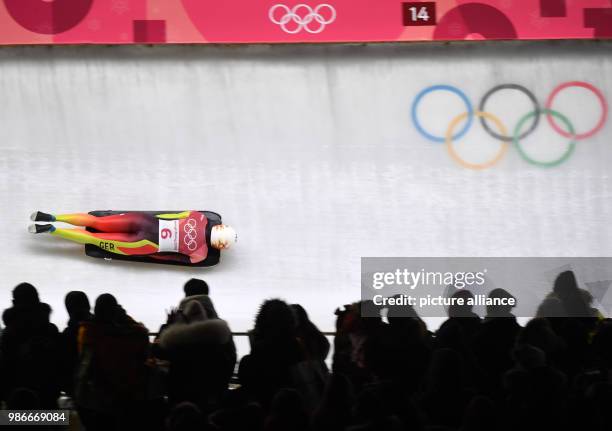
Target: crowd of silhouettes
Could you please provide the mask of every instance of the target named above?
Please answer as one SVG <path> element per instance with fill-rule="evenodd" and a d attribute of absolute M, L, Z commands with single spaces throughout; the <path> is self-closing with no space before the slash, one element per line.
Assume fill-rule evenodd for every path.
<path fill-rule="evenodd" d="M 449 307 L 447 320 L 433 333 L 412 308 L 388 307 L 377 317 L 364 317 L 363 309 L 372 311 L 372 303 L 357 302 L 337 309 L 333 343 L 311 322 L 304 307 L 277 299 L 266 300 L 260 307 L 249 335 L 250 352 L 238 359 L 231 328 L 214 307 L 206 281 L 191 278 L 184 286 L 185 297 L 170 312 L 155 336 L 125 310 L 111 293 L 98 296 L 92 310 L 88 296 L 83 291 L 69 291 L 64 300 L 69 319 L 62 332 L 50 320 L 51 308 L 41 300 L 34 285 L 21 283 L 12 290 L 13 305 L 2 313 L 4 325 L 0 338 L 0 393 L 4 409 L 58 409 L 58 400 L 69 401 L 72 410 L 86 431 L 138 430 L 181 431 L 355 431 L 378 430 L 405 431 L 448 430 L 466 431 L 547 430 L 612 430 L 612 323 L 591 306 L 593 298 L 578 286 L 573 271 L 559 273 L 549 295 L 542 302 L 536 315 L 522 327 L 512 313 L 512 306 L 488 306 L 484 317 L 476 314 L 468 304 Z M 495 288 L 488 297 L 510 298 L 509 292 Z M 457 289 L 452 296 L 470 298 L 471 292 Z"/>

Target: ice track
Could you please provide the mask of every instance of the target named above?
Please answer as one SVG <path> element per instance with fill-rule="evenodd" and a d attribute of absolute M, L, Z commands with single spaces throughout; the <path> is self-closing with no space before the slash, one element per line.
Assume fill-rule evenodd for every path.
<path fill-rule="evenodd" d="M 164 319 L 165 311 L 179 302 L 183 282 L 193 276 L 208 280 L 217 309 L 236 332 L 250 329 L 258 306 L 266 298 L 278 297 L 303 304 L 322 330 L 333 330 L 334 308 L 359 298 L 361 256 L 612 256 L 612 128 L 609 124 L 595 137 L 580 143 L 571 161 L 555 169 L 542 169 L 528 165 L 512 150 L 500 164 L 486 171 L 471 171 L 452 162 L 443 145 L 429 142 L 414 130 L 409 110 L 416 93 L 430 84 L 458 85 L 476 103 L 489 88 L 509 81 L 527 86 L 542 102 L 559 82 L 587 79 L 612 99 L 612 58 L 609 43 L 558 42 L 529 44 L 494 43 L 443 45 L 224 47 L 102 47 L 5 48 L 0 51 L 0 213 L 2 217 L 2 309 L 10 306 L 10 289 L 20 281 L 31 281 L 54 310 L 52 320 L 62 328 L 67 318 L 62 302 L 66 291 L 84 289 L 92 300 L 101 292 L 112 292 L 132 315 L 155 331 Z M 217 210 L 239 233 L 239 243 L 216 268 L 202 270 L 95 260 L 85 257 L 80 246 L 49 237 L 34 237 L 26 231 L 30 211 L 77 212 L 98 209 L 199 209 Z M 571 102 L 564 109 L 577 127 L 588 126 L 597 112 Z M 427 126 L 446 128 L 440 113 L 422 111 Z M 537 139 L 559 141 L 543 121 Z M 498 106 L 506 116 L 524 108 L 509 101 Z M 474 125 L 473 140 L 486 143 L 489 138 Z"/>

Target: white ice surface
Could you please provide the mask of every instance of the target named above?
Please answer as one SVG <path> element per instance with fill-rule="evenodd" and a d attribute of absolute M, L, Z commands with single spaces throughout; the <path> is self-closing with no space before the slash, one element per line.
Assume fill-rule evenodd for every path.
<path fill-rule="evenodd" d="M 85 290 L 93 301 L 102 292 L 114 293 L 131 315 L 156 331 L 167 310 L 180 300 L 182 284 L 192 276 L 208 280 L 216 307 L 236 332 L 250 329 L 258 306 L 266 298 L 278 297 L 303 304 L 322 330 L 333 330 L 334 308 L 360 298 L 360 256 L 612 256 L 612 129 L 609 122 L 598 136 L 580 143 L 571 161 L 556 169 L 542 169 L 525 164 L 513 149 L 497 167 L 479 173 L 455 165 L 442 145 L 430 143 L 418 134 L 410 121 L 410 106 L 415 95 L 427 85 L 445 83 L 460 86 L 475 103 L 492 86 L 510 81 L 528 86 L 542 103 L 556 84 L 569 80 L 589 80 L 612 98 L 612 44 L 558 43 L 295 47 L 121 47 L 5 48 L 0 51 L 0 199 L 2 259 L 0 307 L 9 307 L 11 287 L 24 280 L 33 283 L 53 309 L 53 321 L 62 328 L 67 318 L 62 299 L 68 290 Z M 28 215 L 36 209 L 51 212 L 80 212 L 98 209 L 207 209 L 219 212 L 239 232 L 239 243 L 212 269 L 199 269 L 104 261 L 85 257 L 81 246 L 48 236 L 28 234 Z M 575 125 L 587 127 L 600 111 L 585 102 L 559 101 Z M 491 105 L 503 120 L 530 106 L 515 96 L 511 105 L 491 98 Z M 564 143 L 543 120 L 534 141 L 563 147 Z M 445 130 L 449 118 L 430 110 L 422 113 L 425 124 Z M 468 135 L 477 146 L 497 145 L 475 125 Z"/>

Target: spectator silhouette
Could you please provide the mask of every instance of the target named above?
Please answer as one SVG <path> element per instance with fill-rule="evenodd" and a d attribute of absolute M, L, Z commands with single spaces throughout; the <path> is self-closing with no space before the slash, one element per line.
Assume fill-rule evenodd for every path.
<path fill-rule="evenodd" d="M 540 304 L 537 309 L 535 317 L 540 318 L 548 318 L 563 317 L 567 317 L 561 300 L 554 295 L 548 295 Z"/>
<path fill-rule="evenodd" d="M 322 391 L 324 383 L 321 371 L 303 364 L 308 358 L 305 347 L 300 341 L 297 334 L 297 322 L 292 308 L 284 301 L 277 299 L 264 301 L 257 315 L 254 329 L 250 332 L 251 352 L 240 360 L 239 377 L 245 389 L 253 399 L 268 407 L 275 394 L 282 388 L 290 388 L 299 389 L 303 396 L 308 397 L 305 401 L 310 407 L 317 391 Z"/>
<path fill-rule="evenodd" d="M 564 271 L 558 275 L 554 282 L 553 293 L 561 302 L 566 316 L 571 317 L 594 317 L 590 306 L 586 303 L 584 294 L 578 286 L 575 276 L 574 271 Z"/>
<path fill-rule="evenodd" d="M 169 398 L 172 404 L 183 401 L 189 401 L 197 405 L 204 412 L 210 412 L 216 407 L 227 390 L 229 382 L 232 376 L 236 360 L 236 352 L 230 329 L 225 321 L 215 318 L 209 319 L 200 301 L 192 300 L 185 305 L 184 309 L 178 316 L 175 322 L 166 328 L 159 340 L 159 344 L 164 357 L 170 361 L 168 381 L 169 385 Z"/>
<path fill-rule="evenodd" d="M 168 325 L 158 338 L 158 354 L 168 368 L 166 385 L 155 385 L 151 367 L 155 362 L 150 354 L 147 330 L 131 318 L 111 294 L 98 296 L 92 316 L 86 293 L 71 291 L 64 298 L 70 321 L 61 335 L 49 320 L 51 310 L 32 285 L 23 282 L 13 290 L 13 306 L 2 313 L 6 328 L 0 340 L 0 379 L 6 409 L 56 409 L 60 382 L 73 398 L 87 431 L 135 429 L 160 430 L 270 431 L 283 430 L 325 431 L 406 430 L 417 431 L 452 430 L 467 431 L 521 429 L 532 430 L 611 429 L 612 419 L 612 320 L 596 317 L 590 294 L 578 287 L 574 274 L 566 271 L 558 276 L 552 291 L 538 307 L 538 316 L 521 329 L 510 306 L 488 306 L 482 321 L 469 305 L 448 307 L 449 316 L 433 338 L 426 325 L 410 307 L 389 307 L 384 321 L 380 309 L 370 301 L 352 304 L 337 312 L 333 374 L 328 377 L 323 364 L 330 345 L 302 307 L 276 299 L 263 302 L 250 335 L 251 351 L 240 361 L 238 390 L 228 390 L 237 355 L 228 323 L 216 317 L 205 281 L 197 279 L 188 280 L 180 307 L 170 313 Z M 155 405 L 147 398 L 162 391 L 168 400 Z M 512 298 L 511 293 L 495 288 L 489 298 Z M 468 300 L 473 294 L 462 289 L 453 295 Z M 72 388 L 70 376 L 74 366 L 76 379 Z"/>
<path fill-rule="evenodd" d="M 372 379 L 372 371 L 376 368 L 375 347 L 366 348 L 368 341 L 377 338 L 385 329 L 385 325 L 380 317 L 364 317 L 363 313 L 370 316 L 371 306 L 370 301 L 362 301 L 362 302 L 345 305 L 343 310 L 337 309 L 335 313 L 337 317 L 336 322 L 336 335 L 334 339 L 333 369 L 334 373 L 341 373 L 348 377 L 357 393 Z"/>
<path fill-rule="evenodd" d="M 374 377 L 388 383 L 400 386 L 404 393 L 411 393 L 417 390 L 427 369 L 430 353 L 428 334 L 423 322 L 417 317 L 404 317 L 417 314 L 413 311 L 405 310 L 400 307 L 389 307 L 387 315 L 388 324 L 379 326 L 371 332 L 364 343 L 363 349 L 366 368 Z"/>
<path fill-rule="evenodd" d="M 241 402 L 227 408 L 219 410 L 210 415 L 208 419 L 214 430 L 223 431 L 242 431 L 246 430 L 253 431 L 259 431 L 263 430 L 264 422 L 265 418 L 261 406 L 253 402 Z"/>
<path fill-rule="evenodd" d="M 184 291 L 185 297 L 188 297 L 198 295 L 209 295 L 209 287 L 205 280 L 194 278 L 190 278 L 184 285 Z"/>
<path fill-rule="evenodd" d="M 564 401 L 567 395 L 567 378 L 563 373 L 547 363 L 546 353 L 539 348 L 529 344 L 519 344 L 513 353 L 515 358 L 515 366 L 504 375 L 504 385 L 506 392 L 507 408 L 515 413 L 508 417 L 510 429 L 527 429 L 531 430 L 548 429 L 565 429 L 564 426 L 567 422 L 565 415 Z"/>
<path fill-rule="evenodd" d="M 476 319 L 480 320 L 479 316 L 473 312 L 473 305 L 470 304 L 469 301 L 474 299 L 474 295 L 470 291 L 466 290 L 459 290 L 452 295 L 452 299 L 462 299 L 462 302 L 457 301 L 448 307 L 448 316 L 451 318 L 467 318 Z"/>
<path fill-rule="evenodd" d="M 495 431 L 501 429 L 500 424 L 504 419 L 500 420 L 500 413 L 497 408 L 495 403 L 489 398 L 484 396 L 476 396 L 469 403 L 466 410 L 461 431 Z"/>
<path fill-rule="evenodd" d="M 204 280 L 193 278 L 186 282 L 183 289 L 185 296 L 179 303 L 178 307 L 171 309 L 167 316 L 166 322 L 159 328 L 157 337 L 155 341 L 154 352 L 155 356 L 163 355 L 163 353 L 156 350 L 157 344 L 161 336 L 168 326 L 174 323 L 178 317 L 179 321 L 182 313 L 188 303 L 195 301 L 199 302 L 204 309 L 207 319 L 217 319 L 219 318 L 216 310 L 209 296 L 209 286 Z"/>
<path fill-rule="evenodd" d="M 330 343 L 324 335 L 309 318 L 305 309 L 300 304 L 292 304 L 291 306 L 296 318 L 296 334 L 303 344 L 310 359 L 319 361 L 324 365 L 326 359 L 330 349 Z"/>
<path fill-rule="evenodd" d="M 196 300 L 201 303 L 209 319 L 217 319 L 218 315 L 211 299 L 210 300 L 209 285 L 203 280 L 195 278 L 192 278 L 185 283 L 184 288 L 185 298 L 179 303 L 179 309 L 182 309 L 189 301 Z"/>
<path fill-rule="evenodd" d="M 354 401 L 354 396 L 350 382 L 344 375 L 335 373 L 328 380 L 320 406 L 313 412 L 312 419 L 312 431 L 332 431 L 345 429 L 350 423 L 352 415 L 352 408 Z"/>
<path fill-rule="evenodd" d="M 512 309 L 516 306 L 509 304 L 505 305 L 492 303 L 486 307 L 487 311 L 487 318 L 509 318 L 515 320 L 515 316 L 512 313 Z M 500 288 L 495 288 L 489 293 L 488 298 L 495 300 L 500 299 L 506 300 L 507 303 L 512 302 L 516 303 L 516 298 L 511 294 L 505 290 Z"/>
<path fill-rule="evenodd" d="M 78 337 L 79 341 L 80 362 L 75 391 L 76 400 L 82 420 L 88 430 L 128 428 L 133 422 L 137 413 L 146 400 L 148 379 L 148 372 L 145 362 L 147 358 L 149 345 L 147 329 L 141 324 L 134 321 L 118 303 L 114 296 L 102 293 L 96 300 L 93 320 L 81 323 Z"/>
<path fill-rule="evenodd" d="M 592 308 L 590 302 L 593 298 L 579 287 L 573 271 L 563 271 L 556 277 L 552 291 L 541 305 L 538 310 L 538 314 L 545 316 L 554 332 L 564 341 L 566 348 L 564 356 L 549 357 L 559 367 L 568 374 L 568 378 L 573 379 L 580 371 L 589 354 L 589 340 L 592 332 L 595 328 L 598 313 L 596 309 Z M 554 303 L 555 298 L 560 303 Z M 551 312 L 550 316 L 545 314 Z"/>
<path fill-rule="evenodd" d="M 421 400 L 421 406 L 429 424 L 454 428 L 458 428 L 465 413 L 466 409 L 474 394 L 473 388 L 469 386 L 474 384 L 474 377 L 465 373 L 466 368 L 463 364 L 464 359 L 460 353 L 452 349 L 445 348 L 434 350 L 425 381 L 425 384 Z"/>
<path fill-rule="evenodd" d="M 399 417 L 389 410 L 390 405 L 386 402 L 382 388 L 378 386 L 368 386 L 359 393 L 353 411 L 353 421 L 355 425 L 346 428 L 347 431 L 373 431 L 378 430 L 401 431 L 405 429 L 402 422 Z"/>
<path fill-rule="evenodd" d="M 601 323 L 596 333 L 594 334 L 592 344 L 597 366 L 600 370 L 612 370 L 612 321 L 608 320 Z"/>
<path fill-rule="evenodd" d="M 473 300 L 474 296 L 470 291 L 464 290 L 459 290 L 452 295 L 452 299 L 463 299 L 463 304 L 457 304 L 449 306 L 448 311 L 449 318 L 439 327 L 436 336 L 434 346 L 437 349 L 446 348 L 454 350 L 459 353 L 462 358 L 462 363 L 464 368 L 462 372 L 471 376 L 475 379 L 481 380 L 480 372 L 474 350 L 475 339 L 481 328 L 482 321 L 479 316 L 472 311 L 473 306 L 468 303 L 468 300 Z"/>
<path fill-rule="evenodd" d="M 166 420 L 166 431 L 202 431 L 204 426 L 204 419 L 201 411 L 195 404 L 187 402 L 182 402 L 172 408 Z"/>
<path fill-rule="evenodd" d="M 581 414 L 576 421 L 579 426 L 583 429 L 602 431 L 612 429 L 612 409 L 609 408 L 612 404 L 612 384 L 608 381 L 602 381 L 593 384 L 584 392 L 584 404 L 586 408 L 580 412 Z"/>
<path fill-rule="evenodd" d="M 13 307 L 4 311 L 3 316 L 5 327 L 0 343 L 0 356 L 2 360 L 2 384 L 5 398 L 17 388 L 28 389 L 36 393 L 43 408 L 57 408 L 57 401 L 60 391 L 61 352 L 59 331 L 56 326 L 49 321 L 51 309 L 46 303 L 40 302 L 37 290 L 30 283 L 21 283 L 13 289 Z"/>
<path fill-rule="evenodd" d="M 595 307 L 593 307 L 593 303 L 594 299 L 592 293 L 585 289 L 580 289 L 580 293 L 586 306 L 588 307 L 588 317 L 595 317 L 599 319 L 603 319 L 604 317 L 602 313 Z"/>
<path fill-rule="evenodd" d="M 29 389 L 23 388 L 17 388 L 11 393 L 6 401 L 6 409 L 11 410 L 39 410 L 44 408 L 37 393 Z M 46 428 L 39 425 L 33 425 L 21 424 L 19 427 L 20 431 L 36 431 L 42 428 Z M 14 428 L 11 426 L 1 427 L 4 428 Z M 50 429 L 54 428 L 49 427 Z"/>
<path fill-rule="evenodd" d="M 11 393 L 6 402 L 8 410 L 32 410 L 41 409 L 42 407 L 40 399 L 37 393 L 29 389 L 23 388 L 17 388 Z"/>
<path fill-rule="evenodd" d="M 484 384 L 488 392 L 494 396 L 501 396 L 501 383 L 504 372 L 511 368 L 513 364 L 512 352 L 516 338 L 521 328 L 512 312 L 513 305 L 488 305 L 487 310 L 487 315 L 474 338 L 473 350 L 477 360 L 477 365 L 482 371 Z M 508 292 L 500 288 L 492 290 L 489 294 L 489 298 L 515 298 Z"/>
<path fill-rule="evenodd" d="M 530 320 L 527 324 L 519 333 L 516 340 L 517 346 L 529 345 L 540 349 L 544 354 L 548 362 L 557 363 L 560 357 L 565 354 L 566 345 L 562 338 L 558 336 L 552 328 L 548 319 L 540 318 L 535 318 Z"/>
<path fill-rule="evenodd" d="M 274 398 L 271 405 L 270 413 L 264 422 L 264 431 L 283 431 L 287 430 L 298 431 L 307 431 L 310 429 L 309 424 L 309 417 L 300 394 L 294 389 L 280 389 L 277 393 Z"/>
<path fill-rule="evenodd" d="M 75 373 L 77 367 L 79 358 L 78 345 L 78 334 L 81 323 L 91 321 L 93 317 L 89 300 L 86 294 L 81 291 L 70 291 L 65 298 L 65 306 L 69 316 L 69 320 L 66 327 L 62 332 L 63 366 L 63 378 L 62 385 L 63 389 L 68 395 L 73 396 Z"/>

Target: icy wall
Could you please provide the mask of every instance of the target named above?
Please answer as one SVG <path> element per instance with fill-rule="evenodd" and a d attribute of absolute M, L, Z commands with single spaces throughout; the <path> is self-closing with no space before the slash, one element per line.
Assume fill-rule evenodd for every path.
<path fill-rule="evenodd" d="M 561 42 L 525 44 L 470 43 L 453 45 L 306 46 L 246 47 L 120 47 L 12 48 L 0 50 L 0 212 L 4 220 L 0 235 L 3 247 L 1 308 L 10 306 L 10 289 L 20 281 L 31 281 L 54 310 L 53 320 L 63 327 L 66 318 L 62 296 L 73 288 L 86 291 L 92 300 L 102 292 L 113 292 L 130 313 L 154 331 L 165 318 L 165 311 L 179 302 L 183 282 L 192 276 L 207 279 L 217 308 L 235 330 L 247 330 L 262 299 L 276 297 L 303 304 L 322 330 L 333 330 L 334 308 L 360 298 L 360 256 L 612 256 L 612 128 L 607 122 L 597 134 L 576 142 L 573 153 L 562 165 L 546 168 L 528 163 L 515 146 L 489 136 L 476 117 L 461 139 L 451 142 L 455 155 L 472 164 L 485 164 L 503 151 L 497 165 L 476 171 L 450 157 L 447 144 L 432 141 L 417 131 L 410 112 L 416 96 L 431 85 L 452 85 L 469 99 L 467 107 L 456 92 L 439 91 L 426 94 L 416 109 L 419 123 L 431 136 L 444 137 L 453 119 L 469 108 L 476 110 L 483 96 L 498 84 L 520 84 L 532 92 L 543 107 L 556 86 L 568 81 L 588 81 L 612 102 L 612 52 L 610 43 Z M 82 247 L 53 237 L 27 234 L 28 215 L 36 209 L 53 212 L 79 212 L 97 209 L 210 209 L 218 212 L 239 232 L 239 244 L 224 255 L 220 266 L 203 270 L 96 260 L 84 256 Z M 560 92 L 552 105 L 580 134 L 595 128 L 602 113 L 599 99 L 589 90 L 573 86 Z M 544 114 L 532 134 L 519 142 L 527 157 L 550 161 L 568 152 L 571 140 L 554 130 Z M 531 100 L 520 91 L 502 90 L 490 96 L 485 107 L 512 134 L 517 122 L 533 109 Z M 457 119 L 453 135 L 463 130 L 465 120 Z M 494 132 L 498 124 L 489 118 L 486 122 Z M 530 128 L 532 119 L 527 119 L 520 134 Z M 564 122 L 556 120 L 563 133 Z"/>

